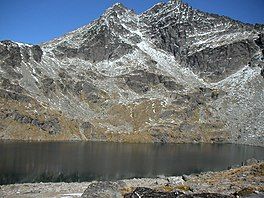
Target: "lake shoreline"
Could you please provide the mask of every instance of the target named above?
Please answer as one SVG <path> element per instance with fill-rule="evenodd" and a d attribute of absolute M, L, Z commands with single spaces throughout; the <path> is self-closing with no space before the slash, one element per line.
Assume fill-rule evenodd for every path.
<path fill-rule="evenodd" d="M 107 143 L 126 144 L 153 144 L 164 145 L 183 144 L 193 144 L 197 145 L 216 144 L 220 145 L 223 144 L 243 145 L 248 146 L 260 147 L 263 148 L 264 146 L 264 144 L 254 144 L 240 143 L 228 141 L 216 142 L 213 141 L 209 142 L 190 141 L 182 142 L 164 142 L 142 141 L 134 141 L 136 142 L 130 141 L 122 141 L 94 140 L 71 139 L 67 140 L 60 140 L 56 139 L 52 140 L 38 139 L 37 140 L 33 139 L 32 140 L 28 139 L 18 139 L 14 138 L 8 139 L 1 139 L 0 137 L 0 143 L 2 142 L 6 143 L 10 142 L 10 143 L 14 142 L 18 142 L 25 143 L 23 142 L 34 143 Z"/>
<path fill-rule="evenodd" d="M 206 172 L 199 174 L 195 174 L 171 177 L 160 176 L 159 178 L 147 178 L 135 179 L 121 180 L 114 182 L 98 182 L 98 181 L 78 183 L 31 183 L 6 185 L 0 186 L 0 196 L 4 197 L 80 197 L 82 193 L 92 195 L 108 193 L 107 195 L 117 195 L 121 197 L 125 195 L 128 197 L 138 190 L 141 193 L 163 193 L 178 192 L 186 194 L 207 193 L 214 193 L 231 196 L 240 195 L 240 197 L 251 195 L 263 196 L 264 190 L 264 182 L 263 178 L 264 174 L 264 161 L 258 162 L 250 160 L 243 166 L 223 171 L 213 172 Z"/>

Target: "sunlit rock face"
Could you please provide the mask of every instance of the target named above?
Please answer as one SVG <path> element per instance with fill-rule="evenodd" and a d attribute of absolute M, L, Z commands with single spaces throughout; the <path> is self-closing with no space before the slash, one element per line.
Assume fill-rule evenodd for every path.
<path fill-rule="evenodd" d="M 0 139 L 45 140 L 79 140 L 137 142 L 230 142 L 258 145 L 263 145 L 264 137 L 264 65 L 263 61 L 264 45 L 264 29 L 262 25 L 250 25 L 225 17 L 199 11 L 180 1 L 170 1 L 166 4 L 161 2 L 139 15 L 119 4 L 113 5 L 97 20 L 61 37 L 40 45 L 30 45 L 7 41 L 0 41 L 0 98 L 1 102 L 0 123 Z"/>

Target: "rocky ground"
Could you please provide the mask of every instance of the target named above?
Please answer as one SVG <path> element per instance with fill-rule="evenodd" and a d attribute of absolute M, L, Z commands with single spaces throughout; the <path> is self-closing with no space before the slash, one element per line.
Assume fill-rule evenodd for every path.
<path fill-rule="evenodd" d="M 124 197 L 128 198 L 137 197 L 264 197 L 264 162 L 259 162 L 251 161 L 244 166 L 227 170 L 218 172 L 212 172 L 174 177 L 147 178 L 123 180 L 115 182 L 96 182 L 96 181 L 88 183 L 47 183 L 25 184 L 16 184 L 1 186 L 0 189 L 0 197 L 24 197 L 51 197 L 55 198 L 86 197 Z"/>

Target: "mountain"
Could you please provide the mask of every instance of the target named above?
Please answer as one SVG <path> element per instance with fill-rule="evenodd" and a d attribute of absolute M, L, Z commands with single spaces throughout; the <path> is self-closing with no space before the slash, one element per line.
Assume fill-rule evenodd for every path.
<path fill-rule="evenodd" d="M 263 60 L 264 48 L 264 26 L 247 24 L 225 17 L 196 10 L 179 0 L 172 0 L 167 3 L 160 3 L 139 15 L 120 4 L 113 5 L 97 20 L 63 36 L 39 45 L 32 45 L 8 41 L 0 41 L 0 98 L 1 102 L 0 125 L 0 138 L 16 140 L 78 140 L 136 142 L 224 142 L 258 145 L 264 146 L 264 64 Z"/>

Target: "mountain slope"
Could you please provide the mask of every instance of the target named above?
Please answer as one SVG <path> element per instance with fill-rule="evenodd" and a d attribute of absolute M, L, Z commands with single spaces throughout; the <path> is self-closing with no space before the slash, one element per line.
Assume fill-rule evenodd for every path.
<path fill-rule="evenodd" d="M 0 92 L 1 106 L 0 139 L 63 140 L 124 141 L 133 142 L 232 142 L 259 145 L 263 145 L 264 137 L 264 111 L 263 72 L 264 32 L 263 27 L 246 24 L 224 17 L 195 10 L 180 1 L 170 1 L 166 4 L 160 3 L 140 15 L 126 8 L 121 4 L 115 4 L 110 8 L 97 20 L 86 26 L 80 28 L 61 37 L 40 45 L 30 45 L 7 41 L 0 42 L 1 87 Z"/>

